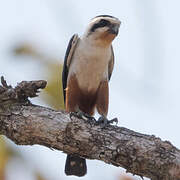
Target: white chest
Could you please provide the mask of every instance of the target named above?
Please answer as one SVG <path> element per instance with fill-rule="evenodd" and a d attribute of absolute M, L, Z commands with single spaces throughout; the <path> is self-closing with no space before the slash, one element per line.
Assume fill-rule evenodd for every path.
<path fill-rule="evenodd" d="M 100 82 L 108 79 L 108 65 L 111 58 L 111 51 L 109 48 L 107 49 L 92 47 L 85 47 L 84 45 L 80 44 L 79 45 L 74 54 L 70 67 L 69 72 L 69 77 L 70 75 L 75 74 L 80 88 L 89 92 L 90 91 L 96 91 L 99 86 Z"/>

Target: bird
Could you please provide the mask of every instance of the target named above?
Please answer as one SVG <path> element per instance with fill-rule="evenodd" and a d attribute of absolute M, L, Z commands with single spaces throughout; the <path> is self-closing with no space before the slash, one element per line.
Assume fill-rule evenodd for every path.
<path fill-rule="evenodd" d="M 119 19 L 113 16 L 109 15 L 99 15 L 91 19 L 84 33 L 79 38 L 78 34 L 74 34 L 70 40 L 66 51 L 64 61 L 62 75 L 62 79 L 63 89 L 65 108 L 67 112 L 75 114 L 81 117 L 86 117 L 92 120 L 96 109 L 100 116 L 101 117 L 97 120 L 106 124 L 110 122 L 107 118 L 108 111 L 109 97 L 109 87 L 108 83 L 111 78 L 112 73 L 114 66 L 114 53 L 112 45 L 112 42 L 118 34 L 120 25 L 121 23 Z M 70 175 L 78 176 L 79 177 L 84 176 L 87 172 L 86 160 L 82 157 L 80 157 L 74 154 L 68 154 L 67 157 L 65 167 L 65 174 L 69 176 Z"/>

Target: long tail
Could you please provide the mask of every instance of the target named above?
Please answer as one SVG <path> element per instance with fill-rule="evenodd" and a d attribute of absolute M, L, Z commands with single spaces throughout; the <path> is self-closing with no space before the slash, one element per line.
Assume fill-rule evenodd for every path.
<path fill-rule="evenodd" d="M 84 176 L 87 172 L 86 160 L 85 159 L 78 156 L 72 155 L 67 155 L 67 157 L 65 167 L 65 171 L 66 175 L 70 175 L 79 176 L 79 177 Z"/>

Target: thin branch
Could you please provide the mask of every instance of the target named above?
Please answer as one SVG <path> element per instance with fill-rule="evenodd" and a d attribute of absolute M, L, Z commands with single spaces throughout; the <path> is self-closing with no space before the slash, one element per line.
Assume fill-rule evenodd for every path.
<path fill-rule="evenodd" d="M 14 88 L 8 86 L 4 78 L 1 78 L 2 86 L 0 86 L 0 134 L 4 135 L 19 145 L 30 145 L 37 144 L 62 151 L 68 154 L 77 154 L 85 158 L 100 160 L 113 165 L 122 167 L 133 174 L 148 177 L 154 180 L 180 180 L 180 150 L 175 147 L 168 141 L 163 141 L 158 137 L 138 133 L 123 127 L 114 126 L 110 125 L 103 129 L 100 126 L 88 123 L 84 120 L 73 117 L 71 120 L 68 113 L 64 111 L 56 111 L 49 108 L 39 106 L 31 104 L 27 97 L 35 97 L 40 88 L 44 88 L 46 85 L 46 81 L 29 81 L 31 82 L 24 81 L 20 83 Z"/>

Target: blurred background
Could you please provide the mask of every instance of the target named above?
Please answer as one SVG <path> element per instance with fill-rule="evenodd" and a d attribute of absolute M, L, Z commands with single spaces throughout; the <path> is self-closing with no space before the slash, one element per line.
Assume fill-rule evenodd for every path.
<path fill-rule="evenodd" d="M 176 0 L 153 0 L 149 1 L 139 0 L 125 0 L 97 1 L 93 0 L 89 1 L 59 0 L 9 0 L 1 1 L 0 8 L 0 76 L 3 75 L 9 84 L 15 86 L 17 82 L 24 80 L 38 80 L 43 79 L 48 81 L 48 85 L 46 89 L 41 92 L 40 96 L 31 100 L 35 104 L 46 106 L 57 109 L 63 109 L 61 78 L 61 73 L 64 55 L 69 40 L 74 33 L 82 34 L 91 18 L 98 15 L 105 14 L 112 15 L 119 18 L 122 22 L 119 35 L 113 43 L 115 55 L 115 67 L 110 84 L 110 97 L 109 118 L 119 117 L 119 126 L 123 126 L 142 133 L 153 134 L 162 138 L 162 140 L 170 140 L 176 147 L 180 148 L 179 134 L 180 120 L 180 82 L 179 84 L 180 73 L 179 68 L 180 64 L 179 35 L 180 29 L 179 12 L 180 1 Z M 64 171 L 64 166 L 66 155 L 59 151 L 53 151 L 45 147 L 36 145 L 32 146 L 17 146 L 5 137 L 0 136 L 0 180 L 70 180 L 79 178 L 65 176 Z M 87 180 L 96 180 L 100 179 L 109 180 L 140 180 L 141 178 L 130 174 L 126 174 L 124 169 L 115 167 L 96 160 L 87 160 L 88 174 L 80 179 Z"/>

